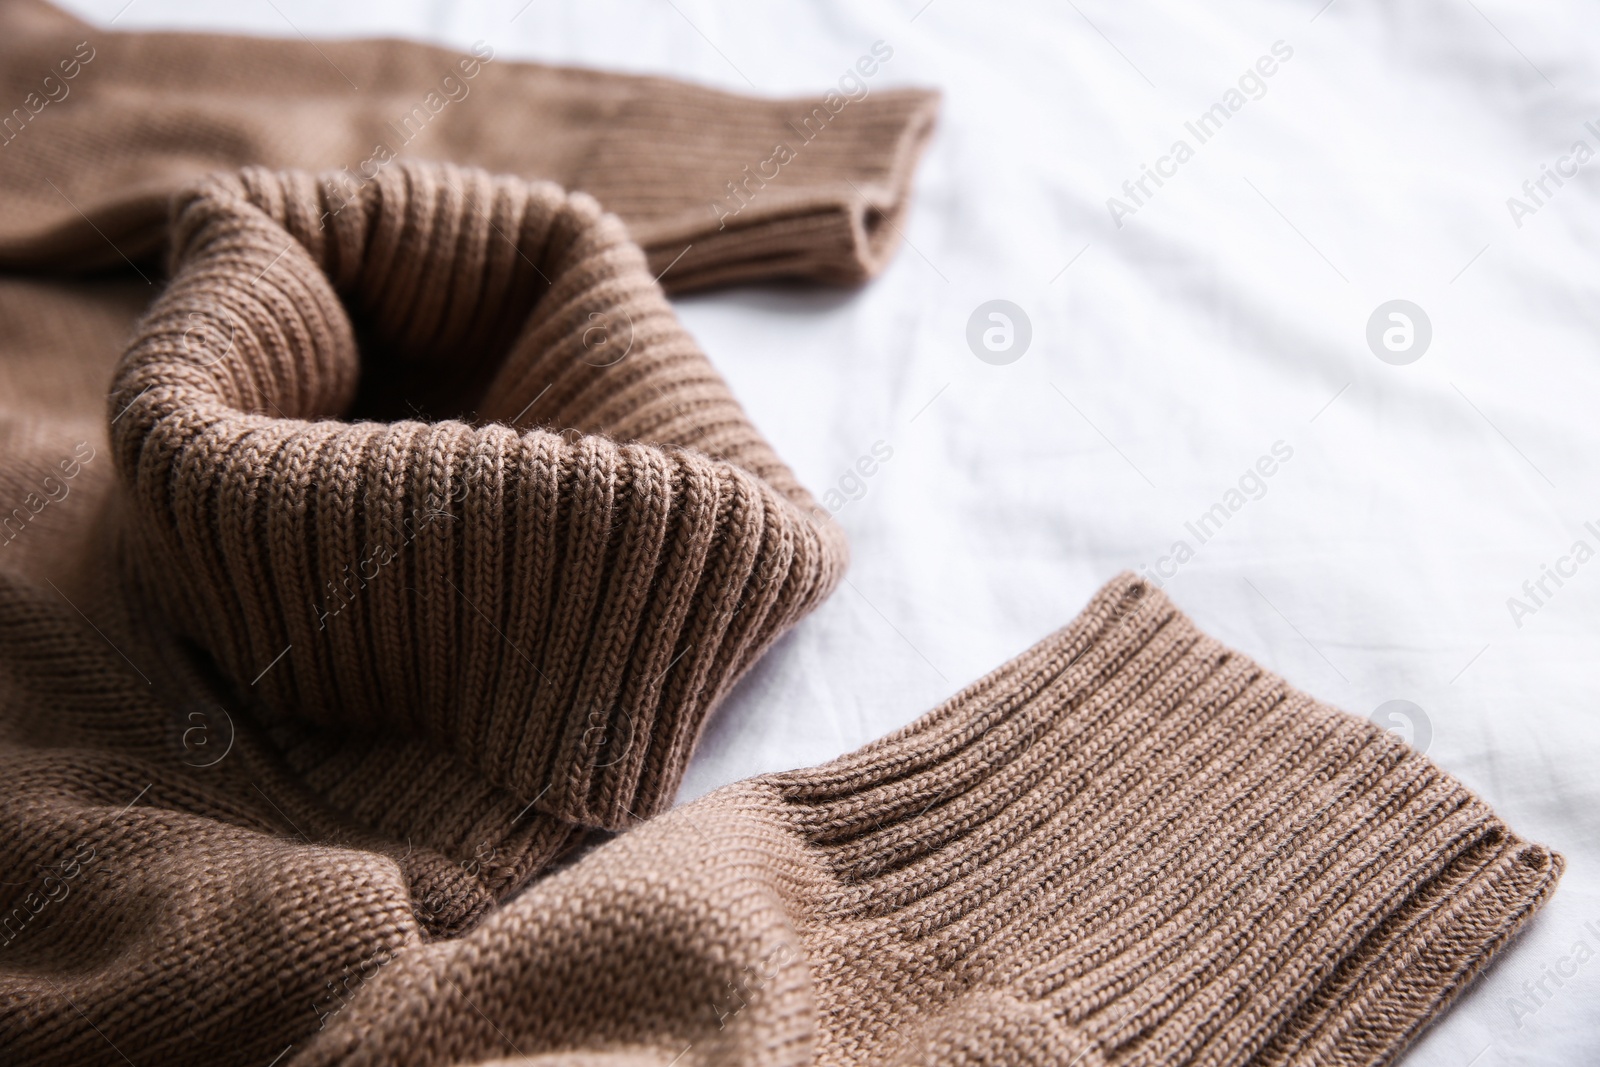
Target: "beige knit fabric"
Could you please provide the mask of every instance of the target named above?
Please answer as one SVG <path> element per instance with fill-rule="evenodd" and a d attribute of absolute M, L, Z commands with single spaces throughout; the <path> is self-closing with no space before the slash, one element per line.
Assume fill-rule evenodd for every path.
<path fill-rule="evenodd" d="M 136 677 L 36 605 L 32 685 L 62 687 L 85 743 L 103 745 L 94 779 L 68 770 L 80 756 L 56 751 L 9 759 L 5 817 L 21 828 L 10 870 L 31 870 L 43 904 L 0 954 L 0 1039 L 18 1063 L 289 1063 L 715 1065 L 1386 1064 L 1454 997 L 1551 892 L 1561 858 L 1518 839 L 1471 793 L 1385 731 L 1316 702 L 1196 630 L 1162 595 L 1126 574 L 1106 587 L 1075 622 L 899 733 L 823 767 L 748 780 L 645 823 L 506 901 L 459 937 L 429 941 L 400 855 L 318 819 L 247 747 L 200 773 L 157 755 L 160 715 L 141 711 Z M 255 788 L 284 806 L 280 819 L 261 819 L 229 798 Z M 93 693 L 64 681 L 62 644 L 101 682 Z M 18 598 L 0 602 L 13 641 Z"/>
<path fill-rule="evenodd" d="M 463 53 L 402 42 L 309 42 L 103 31 L 34 0 L 0 1 L 0 90 L 18 106 L 0 140 L 0 357 L 0 1060 L 124 1060 L 110 1042 L 80 1048 L 75 1029 L 184 1062 L 265 1062 L 314 1024 L 339 972 L 375 946 L 338 909 L 402 911 L 413 938 L 459 933 L 597 826 L 628 825 L 668 804 L 704 718 L 742 669 L 837 580 L 844 549 L 666 309 L 659 289 L 783 277 L 856 282 L 885 263 L 935 107 L 932 93 L 882 90 L 848 104 L 749 209 L 722 225 L 711 205 L 816 102 L 747 99 L 670 81 L 515 63 L 485 47 Z M 413 137 L 396 128 L 447 74 L 460 95 Z M 589 200 L 527 179 L 556 178 L 627 206 L 622 225 Z M 491 163 L 514 178 L 419 164 L 429 155 Z M 327 179 L 237 169 L 250 163 L 331 169 Z M 380 138 L 400 149 L 374 173 L 359 166 Z M 136 320 L 149 312 L 124 377 L 112 383 Z M 187 187 L 178 230 L 168 231 L 173 195 Z M 649 265 L 623 233 L 649 242 Z"/>
<path fill-rule="evenodd" d="M 458 1063 L 1079 1065 L 1388 1063 L 1550 893 L 1561 859 L 1515 837 L 1473 795 L 1387 732 L 1315 701 L 1201 633 L 1163 596 L 1127 573 L 1108 585 L 1075 622 L 897 734 L 819 768 L 750 779 L 647 824 L 527 891 L 462 939 L 421 947 L 376 970 L 357 999 L 299 1054 L 298 1064 Z"/>
<path fill-rule="evenodd" d="M 1319 704 L 1200 634 L 1161 594 L 1121 576 L 1074 623 L 897 735 L 819 769 L 757 778 L 663 815 L 704 718 L 741 670 L 837 581 L 844 548 L 673 318 L 659 289 L 763 277 L 857 280 L 883 263 L 933 107 L 927 94 L 878 92 L 850 108 L 724 230 L 705 206 L 803 104 L 747 100 L 676 84 L 482 60 L 474 90 L 368 182 L 312 174 L 362 159 L 374 134 L 463 56 L 400 42 L 272 42 L 94 31 L 95 58 L 0 153 L 0 264 L 31 274 L 0 279 L 0 620 L 0 1060 L 25 1064 L 975 1064 L 1386 1063 L 1450 1001 L 1552 891 L 1561 858 L 1518 839 L 1458 783 L 1378 728 Z M 82 24 L 32 0 L 0 2 L 0 82 L 18 99 L 84 40 Z M 430 154 L 520 177 L 415 161 Z"/>
<path fill-rule="evenodd" d="M 460 52 L 403 41 L 301 41 L 163 32 L 120 33 L 84 23 L 40 0 L 0 0 L 0 110 L 0 209 L 0 268 L 48 271 L 125 268 L 129 259 L 153 275 L 165 236 L 168 203 L 176 190 L 209 173 L 252 165 L 345 173 L 360 181 L 397 158 L 447 160 L 587 191 L 628 224 L 668 288 L 679 291 L 758 278 L 799 277 L 834 283 L 858 283 L 880 270 L 898 245 L 915 164 L 933 127 L 937 94 L 867 83 L 866 96 L 850 99 L 825 91 L 789 100 L 753 99 L 670 80 L 511 62 L 492 36 Z M 781 143 L 793 154 L 777 174 L 762 165 Z M 872 81 L 893 77 L 893 60 Z"/>
<path fill-rule="evenodd" d="M 0 0 L 0 92 L 20 106 L 0 131 L 0 266 L 0 318 L 0 572 L 19 663 L 0 663 L 0 739 L 26 761 L 54 751 L 71 779 L 100 781 L 107 753 L 172 764 L 225 792 L 211 811 L 386 849 L 403 865 L 418 919 L 437 934 L 461 928 L 596 826 L 625 826 L 667 805 L 706 715 L 752 660 L 837 581 L 845 546 L 745 418 L 663 302 L 660 290 L 772 278 L 860 281 L 887 261 L 937 102 L 927 91 L 878 89 L 828 117 L 777 181 L 734 218 L 717 218 L 727 183 L 810 117 L 816 100 L 754 100 L 674 82 L 512 62 L 484 41 L 465 53 L 398 41 L 311 42 L 103 30 L 36 0 Z M 142 687 L 106 700 L 115 713 L 77 720 L 70 709 L 105 685 L 103 668 Z M 581 193 L 566 195 L 537 177 L 595 191 L 627 212 L 621 224 Z M 429 156 L 492 163 L 507 176 L 419 163 Z M 85 635 L 114 658 L 75 668 Z M 131 331 L 160 293 L 127 365 L 116 371 Z M 238 168 L 255 164 L 325 168 L 319 177 Z M 229 771 L 198 766 L 222 749 Z"/>
<path fill-rule="evenodd" d="M 846 557 L 842 536 L 762 440 L 667 305 L 637 245 L 587 196 L 446 166 L 398 164 L 345 200 L 308 175 L 254 170 L 206 182 L 177 198 L 170 284 L 139 326 L 110 393 L 114 462 L 132 494 L 133 538 L 153 601 L 234 678 L 249 681 L 275 718 L 357 736 L 414 738 L 537 810 L 585 825 L 616 829 L 661 810 L 672 798 L 706 712 L 766 646 L 835 587 Z M 367 793 L 387 777 L 388 750 L 367 767 L 342 766 L 340 790 Z M 343 422 L 344 411 L 406 407 L 441 421 Z"/>

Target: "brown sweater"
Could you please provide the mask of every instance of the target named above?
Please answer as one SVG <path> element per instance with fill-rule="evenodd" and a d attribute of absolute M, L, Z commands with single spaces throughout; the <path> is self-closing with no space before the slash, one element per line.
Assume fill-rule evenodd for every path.
<path fill-rule="evenodd" d="M 1119 577 L 1068 627 L 897 735 L 819 769 L 757 778 L 665 815 L 704 718 L 755 657 L 834 586 L 846 559 L 839 534 L 768 447 L 673 315 L 660 289 L 754 278 L 860 279 L 882 264 L 934 106 L 927 94 L 878 92 L 852 103 L 733 218 L 709 205 L 812 104 L 746 100 L 669 82 L 554 70 L 398 43 L 292 43 L 99 33 L 33 2 L 0 5 L 6 91 L 25 101 L 34 71 L 55 70 L 52 97 L 0 149 L 0 474 L 0 986 L 0 1051 L 16 1063 L 1068 1064 L 1386 1062 L 1463 987 L 1554 887 L 1561 859 L 1518 839 L 1460 785 L 1376 727 L 1318 704 L 1198 633 L 1159 593 Z M 389 113 L 448 72 L 471 85 L 396 159 L 360 170 Z M 425 154 L 523 175 L 411 161 Z"/>

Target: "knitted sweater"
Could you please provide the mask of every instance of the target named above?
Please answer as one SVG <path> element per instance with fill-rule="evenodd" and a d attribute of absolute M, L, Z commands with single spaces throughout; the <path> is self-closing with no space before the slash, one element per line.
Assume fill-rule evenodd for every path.
<path fill-rule="evenodd" d="M 778 275 L 855 280 L 881 264 L 929 118 L 927 95 L 877 93 L 842 112 L 825 140 L 731 220 L 705 205 L 800 105 L 476 57 L 474 104 L 488 104 L 513 137 L 442 120 L 417 147 L 585 188 L 602 198 L 464 167 L 393 160 L 352 175 L 382 109 L 459 56 L 396 42 L 325 45 L 100 33 L 81 58 L 82 26 L 36 3 L 0 6 L 5 75 L 75 56 L 74 94 L 0 149 L 0 261 L 30 276 L 0 279 L 0 489 L 15 503 L 0 534 L 0 973 L 0 1050 L 14 1063 L 1385 1063 L 1461 989 L 1552 890 L 1561 859 L 1516 837 L 1464 788 L 1386 733 L 1317 703 L 1202 635 L 1159 593 L 1121 576 L 1075 622 L 895 736 L 819 769 L 756 778 L 665 815 L 705 717 L 754 658 L 833 587 L 846 559 L 840 535 L 759 435 L 672 313 L 660 288 Z M 294 100 L 332 118 L 308 135 Z M 353 103 L 341 77 L 386 90 Z M 63 272 L 121 264 L 114 274 L 77 281 Z"/>

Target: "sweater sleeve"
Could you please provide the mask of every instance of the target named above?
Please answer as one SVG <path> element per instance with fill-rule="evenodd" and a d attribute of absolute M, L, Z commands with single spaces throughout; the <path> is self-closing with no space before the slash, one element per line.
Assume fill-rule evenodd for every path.
<path fill-rule="evenodd" d="M 1467 984 L 1553 890 L 1562 859 L 1517 837 L 1462 785 L 1382 729 L 1317 702 L 1200 632 L 1162 595 L 1126 574 L 1110 584 L 1075 622 L 897 734 L 824 766 L 742 782 L 645 825 L 534 887 L 459 941 L 426 947 L 379 976 L 367 996 L 303 1051 L 298 1065 L 386 1063 L 405 1053 L 417 1064 L 602 1062 L 624 1064 L 862 1063 L 1004 1065 L 1389 1063 Z"/>
<path fill-rule="evenodd" d="M 15 652 L 7 683 L 27 697 L 35 737 L 73 721 L 76 748 L 0 752 L 0 805 L 20 831 L 0 840 L 15 886 L 0 902 L 0 1046 L 25 1063 L 363 1064 L 660 1067 L 962 1064 L 1012 1067 L 1213 1064 L 1390 1064 L 1505 946 L 1556 887 L 1562 857 L 1522 839 L 1457 780 L 1377 726 L 1321 704 L 1203 634 L 1162 595 L 1124 574 L 1098 595 L 1075 621 L 898 733 L 823 766 L 743 781 L 632 828 L 489 910 L 473 885 L 501 844 L 472 847 L 493 819 L 472 824 L 464 862 L 339 822 L 291 779 L 240 719 L 225 759 L 191 740 L 223 741 L 217 707 L 182 718 L 191 765 L 159 758 L 171 712 L 60 599 L 11 587 L 0 601 L 0 635 Z M 391 763 L 391 777 L 413 779 L 437 811 L 453 803 L 448 781 L 419 764 Z M 111 630 L 118 647 L 145 665 L 157 662 L 132 618 Z M 475 915 L 441 938 L 422 918 L 467 910 Z M 65 683 L 71 673 L 101 680 L 97 688 Z"/>
<path fill-rule="evenodd" d="M 932 128 L 938 97 L 928 91 L 880 88 L 869 77 L 820 88 L 813 99 L 774 100 L 735 95 L 664 78 L 631 76 L 510 61 L 484 41 L 465 52 L 394 40 L 316 42 L 177 33 L 123 33 L 90 26 L 36 0 L 0 7 L 0 86 L 7 100 L 25 101 L 0 128 L 0 264 L 9 269 L 77 271 L 152 261 L 164 241 L 168 200 L 200 175 L 252 165 L 346 172 L 356 182 L 371 181 L 397 159 L 442 160 L 545 180 L 591 194 L 625 221 L 669 291 L 780 277 L 852 284 L 877 273 L 893 250 L 909 193 L 912 170 Z"/>

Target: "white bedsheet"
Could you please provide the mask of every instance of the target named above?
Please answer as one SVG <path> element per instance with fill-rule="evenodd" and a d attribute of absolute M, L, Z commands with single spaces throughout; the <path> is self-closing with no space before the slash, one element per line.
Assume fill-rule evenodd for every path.
<path fill-rule="evenodd" d="M 965 0 L 714 5 L 708 1 L 351 3 L 70 0 L 80 15 L 119 26 L 230 29 L 286 36 L 401 34 L 463 46 L 483 38 L 501 55 L 675 75 L 743 92 L 818 94 L 879 39 L 894 53 L 870 84 L 938 85 L 947 93 L 941 129 L 920 171 L 904 249 L 881 279 L 858 294 L 758 288 L 680 300 L 681 313 L 775 446 L 813 489 L 856 492 L 837 512 L 855 550 L 847 585 L 757 666 L 712 723 L 682 793 L 686 800 L 749 774 L 825 761 L 901 725 L 1071 618 L 1117 570 L 1163 566 L 1167 591 L 1204 627 L 1316 695 L 1363 715 L 1395 699 L 1413 702 L 1412 737 L 1527 836 L 1562 850 L 1570 866 L 1555 898 L 1505 958 L 1408 1055 L 1408 1066 L 1600 1063 L 1600 957 L 1600 923 L 1600 561 L 1571 555 L 1575 541 L 1600 552 L 1599 363 L 1596 352 L 1600 164 L 1573 145 L 1600 152 L 1600 7 L 1484 0 L 980 4 Z M 1008 365 L 980 362 L 966 342 L 969 315 L 991 298 L 1015 302 L 1031 322 L 1031 346 Z M 1431 344 L 1408 366 L 1381 362 L 1367 342 L 1368 317 L 1393 298 L 1414 302 L 1431 323 Z M 1204 543 L 1185 526 L 1221 502 L 1228 518 Z M 846 472 L 875 449 L 893 453 L 857 484 Z M 1278 446 L 1271 478 L 1245 476 Z M 1546 564 L 1569 573 L 1538 588 Z M 1194 557 L 1161 563 L 1184 540 Z"/>

